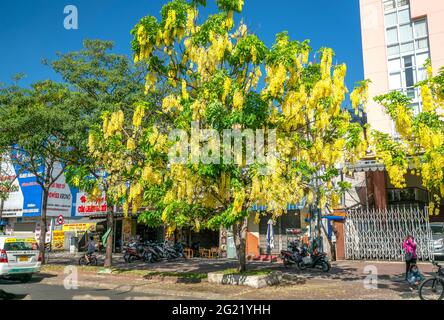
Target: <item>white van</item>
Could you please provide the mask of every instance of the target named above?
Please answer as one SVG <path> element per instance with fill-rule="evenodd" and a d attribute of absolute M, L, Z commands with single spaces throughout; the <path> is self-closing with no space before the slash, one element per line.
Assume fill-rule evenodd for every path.
<path fill-rule="evenodd" d="M 35 238 L 14 236 L 0 236 L 0 277 L 12 279 L 27 282 L 31 280 L 33 274 L 39 272 L 41 267 L 41 258 Z"/>

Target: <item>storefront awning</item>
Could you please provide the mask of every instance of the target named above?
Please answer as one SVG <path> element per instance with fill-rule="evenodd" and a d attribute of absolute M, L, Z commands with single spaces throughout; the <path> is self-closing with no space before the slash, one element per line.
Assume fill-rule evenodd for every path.
<path fill-rule="evenodd" d="M 372 172 L 379 171 L 385 171 L 385 165 L 380 163 L 375 160 L 361 160 L 354 164 L 350 164 L 346 166 L 346 169 L 355 172 L 365 172 L 374 171 Z"/>
<path fill-rule="evenodd" d="M 302 201 L 300 203 L 294 204 L 287 204 L 287 209 L 288 211 L 297 210 L 302 210 L 306 205 L 306 197 L 304 197 Z M 268 205 L 258 205 L 256 204 L 252 206 L 250 210 L 253 211 L 265 211 L 269 210 Z"/>

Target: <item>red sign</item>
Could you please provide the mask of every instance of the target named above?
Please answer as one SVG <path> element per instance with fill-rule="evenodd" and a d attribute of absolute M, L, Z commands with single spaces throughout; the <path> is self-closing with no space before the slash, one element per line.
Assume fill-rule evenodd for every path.
<path fill-rule="evenodd" d="M 57 222 L 60 226 L 61 225 L 64 223 L 64 219 L 63 215 L 60 215 L 59 217 L 58 215 Z"/>
<path fill-rule="evenodd" d="M 84 194 L 79 197 L 78 196 L 77 214 L 85 216 L 97 213 L 106 213 L 107 211 L 107 207 L 106 200 L 104 196 L 98 199 L 89 199 L 86 194 Z"/>

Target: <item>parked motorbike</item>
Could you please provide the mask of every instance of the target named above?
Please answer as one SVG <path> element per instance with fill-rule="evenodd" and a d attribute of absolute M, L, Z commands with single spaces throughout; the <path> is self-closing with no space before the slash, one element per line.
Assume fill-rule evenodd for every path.
<path fill-rule="evenodd" d="M 177 242 L 174 246 L 174 250 L 175 250 L 179 258 L 186 258 L 184 251 L 184 246 L 181 242 Z"/>
<path fill-rule="evenodd" d="M 292 265 L 298 265 L 299 263 L 302 259 L 301 252 L 296 242 L 291 242 L 288 246 L 288 250 L 282 250 L 281 253 L 281 258 L 283 261 L 284 266 L 287 268 Z"/>
<path fill-rule="evenodd" d="M 144 260 L 145 249 L 143 245 L 139 243 L 133 243 L 129 244 L 125 251 L 124 256 L 125 261 L 129 263 L 131 263 L 137 260 Z"/>
<path fill-rule="evenodd" d="M 320 269 L 324 272 L 328 272 L 331 268 L 331 265 L 326 254 L 326 253 L 319 252 L 316 248 L 312 254 L 311 254 L 306 247 L 303 247 L 301 251 L 301 259 L 298 263 L 299 270 L 303 270 L 309 268 L 316 268 Z"/>

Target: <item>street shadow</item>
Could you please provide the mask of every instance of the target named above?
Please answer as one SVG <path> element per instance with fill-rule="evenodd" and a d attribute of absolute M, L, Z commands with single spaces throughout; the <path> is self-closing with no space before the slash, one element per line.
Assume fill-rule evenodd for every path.
<path fill-rule="evenodd" d="M 15 294 L 7 292 L 1 289 L 0 290 L 0 300 L 22 300 L 28 295 L 24 294 Z"/>
<path fill-rule="evenodd" d="M 24 283 L 24 284 L 28 284 L 39 283 L 46 278 L 50 278 L 57 277 L 57 275 L 44 273 L 40 273 L 33 275 L 33 276 L 30 281 Z M 18 279 L 10 278 L 0 278 L 0 285 L 14 285 L 22 282 Z"/>

